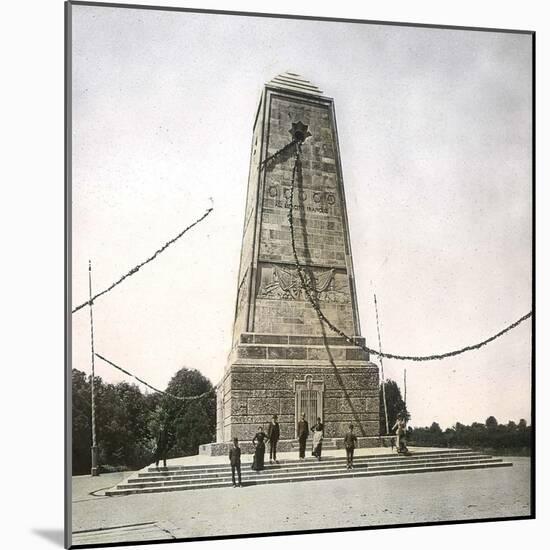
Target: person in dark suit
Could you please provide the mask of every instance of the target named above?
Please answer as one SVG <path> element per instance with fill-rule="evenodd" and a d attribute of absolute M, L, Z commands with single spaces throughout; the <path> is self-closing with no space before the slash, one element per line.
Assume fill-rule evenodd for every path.
<path fill-rule="evenodd" d="M 280 435 L 280 429 L 277 415 L 273 415 L 272 421 L 268 427 L 267 436 L 269 441 L 270 449 L 270 463 L 274 462 L 279 463 L 276 456 L 277 443 L 279 439 Z"/>
<path fill-rule="evenodd" d="M 233 445 L 229 451 L 229 458 L 231 466 L 233 487 L 237 487 L 235 476 L 235 471 L 237 471 L 238 477 L 238 486 L 242 488 L 241 477 L 241 450 L 238 444 L 238 438 L 235 437 L 233 440 Z"/>
<path fill-rule="evenodd" d="M 354 432 L 354 428 L 353 424 L 349 424 L 349 430 L 346 434 L 344 438 L 344 445 L 346 450 L 347 464 L 347 469 L 353 469 L 353 462 L 354 450 L 357 446 L 358 440 Z"/>
<path fill-rule="evenodd" d="M 159 465 L 159 461 L 162 459 L 164 468 L 166 468 L 166 459 L 169 451 L 172 445 L 173 440 L 172 435 L 169 429 L 167 424 L 162 424 L 159 429 L 157 436 L 155 453 L 154 455 L 156 468 L 158 469 Z"/>
<path fill-rule="evenodd" d="M 305 460 L 305 452 L 306 444 L 309 433 L 309 426 L 307 421 L 305 418 L 305 413 L 302 413 L 300 421 L 298 422 L 297 431 L 298 438 L 299 444 L 299 456 L 300 460 Z"/>

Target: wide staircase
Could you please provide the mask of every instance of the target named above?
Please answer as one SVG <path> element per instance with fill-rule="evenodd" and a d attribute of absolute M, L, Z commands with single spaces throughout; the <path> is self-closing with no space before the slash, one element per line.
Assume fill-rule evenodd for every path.
<path fill-rule="evenodd" d="M 265 469 L 259 472 L 252 471 L 248 462 L 242 464 L 243 486 L 250 485 L 362 477 L 433 472 L 439 472 L 485 468 L 510 467 L 512 463 L 467 449 L 442 450 L 413 452 L 409 455 L 384 454 L 361 456 L 355 456 L 353 470 L 347 470 L 345 456 L 325 456 L 319 463 L 315 458 L 309 457 L 302 461 L 295 459 L 280 460 L 279 464 L 266 463 Z M 122 483 L 107 491 L 105 495 L 112 496 L 227 487 L 232 486 L 230 465 L 226 464 L 181 465 L 164 468 L 149 467 L 137 472 Z"/>

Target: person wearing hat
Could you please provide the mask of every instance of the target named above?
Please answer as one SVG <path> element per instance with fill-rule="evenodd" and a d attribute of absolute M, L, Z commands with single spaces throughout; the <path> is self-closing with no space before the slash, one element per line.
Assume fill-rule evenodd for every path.
<path fill-rule="evenodd" d="M 267 436 L 269 441 L 270 451 L 270 463 L 274 462 L 279 463 L 276 456 L 277 443 L 279 439 L 280 435 L 280 429 L 277 416 L 278 415 L 274 414 L 268 428 L 267 432 Z"/>
<path fill-rule="evenodd" d="M 301 414 L 301 419 L 298 423 L 297 428 L 297 433 L 299 444 L 299 460 L 305 460 L 305 452 L 306 444 L 309 433 L 309 426 L 304 413 Z"/>
<path fill-rule="evenodd" d="M 347 469 L 353 469 L 353 462 L 354 450 L 357 446 L 358 440 L 354 432 L 354 428 L 353 424 L 349 424 L 349 431 L 345 435 L 344 440 L 344 444 L 346 451 L 347 465 Z"/>

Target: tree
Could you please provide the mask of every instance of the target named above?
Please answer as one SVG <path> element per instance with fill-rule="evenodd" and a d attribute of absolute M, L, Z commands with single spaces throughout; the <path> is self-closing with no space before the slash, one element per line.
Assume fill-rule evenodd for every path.
<path fill-rule="evenodd" d="M 154 447 L 149 426 L 149 418 L 158 400 L 157 395 L 144 395 L 136 385 L 125 382 L 114 384 L 105 384 L 99 376 L 94 378 L 96 411 L 96 435 L 99 454 L 99 465 L 104 471 L 113 468 L 117 469 L 140 468 L 151 462 Z M 72 475 L 91 473 L 91 377 L 76 369 L 72 370 Z"/>
<path fill-rule="evenodd" d="M 172 435 L 170 456 L 186 456 L 198 453 L 199 446 L 213 441 L 215 437 L 216 407 L 216 401 L 214 389 L 210 381 L 195 369 L 181 368 L 172 378 L 167 387 L 167 393 L 181 397 L 195 396 L 210 392 L 200 399 L 195 400 L 183 401 L 167 396 L 163 397 L 160 413 L 160 420 Z"/>
<path fill-rule="evenodd" d="M 498 423 L 497 419 L 493 416 L 490 416 L 486 419 L 485 424 L 488 430 L 494 430 L 498 427 Z"/>
<path fill-rule="evenodd" d="M 388 423 L 390 432 L 397 419 L 397 417 L 401 412 L 405 413 L 407 420 L 411 417 L 403 400 L 399 387 L 395 381 L 389 379 L 384 383 L 388 416 Z M 381 386 L 379 394 L 380 410 L 380 432 L 385 435 L 386 432 L 383 391 Z"/>
<path fill-rule="evenodd" d="M 524 432 L 527 430 L 527 425 L 526 420 L 522 418 L 522 419 L 519 420 L 518 426 L 518 430 Z"/>
<path fill-rule="evenodd" d="M 72 462 L 73 474 L 82 474 L 89 473 L 91 469 L 91 388 L 90 383 L 85 374 L 73 368 L 72 373 Z"/>
<path fill-rule="evenodd" d="M 97 390 L 96 428 L 100 459 L 101 465 L 128 467 L 141 467 L 151 460 L 153 448 L 151 441 L 151 435 L 148 427 L 151 411 L 148 405 L 147 396 L 142 393 L 137 385 L 124 382 L 114 384 L 102 384 Z"/>
<path fill-rule="evenodd" d="M 432 434 L 440 435 L 442 432 L 440 425 L 436 422 L 433 422 L 429 429 Z"/>

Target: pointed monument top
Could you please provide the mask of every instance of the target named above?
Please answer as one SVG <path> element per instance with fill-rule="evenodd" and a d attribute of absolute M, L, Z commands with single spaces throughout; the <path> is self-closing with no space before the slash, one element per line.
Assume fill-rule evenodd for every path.
<path fill-rule="evenodd" d="M 277 76 L 266 84 L 280 88 L 318 96 L 323 95 L 323 91 L 313 84 L 296 73 L 288 72 L 284 72 Z"/>

